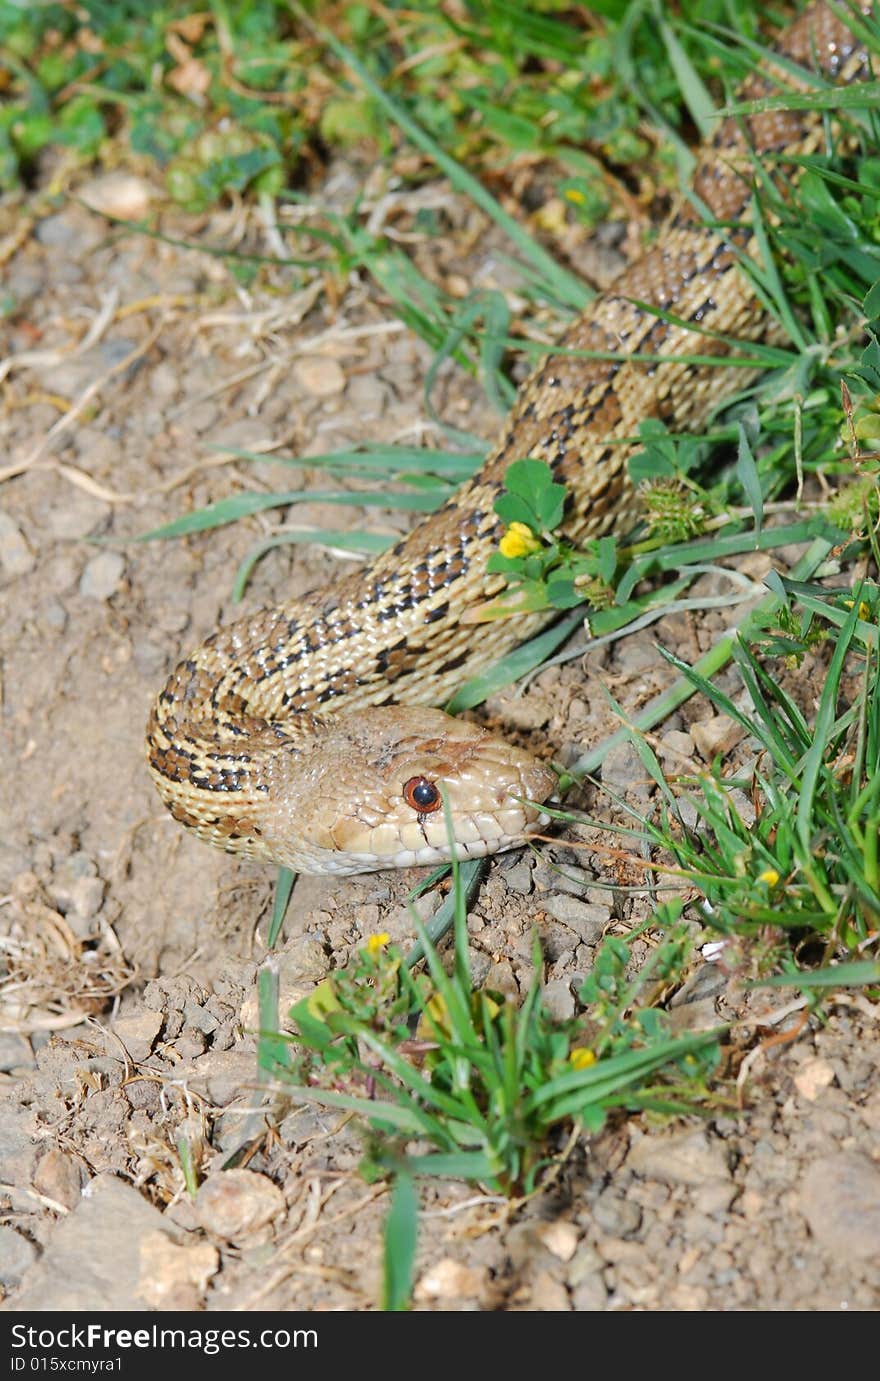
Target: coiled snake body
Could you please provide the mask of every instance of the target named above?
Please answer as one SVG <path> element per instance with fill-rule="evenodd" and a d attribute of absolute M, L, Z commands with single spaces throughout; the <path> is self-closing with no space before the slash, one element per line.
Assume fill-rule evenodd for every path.
<path fill-rule="evenodd" d="M 757 341 L 772 335 L 772 322 L 737 262 L 751 244 L 746 220 L 752 191 L 751 156 L 804 154 L 819 144 L 823 127 L 814 113 L 788 110 L 726 120 L 700 157 L 692 186 L 701 215 L 684 209 L 664 228 L 654 246 L 581 315 L 521 389 L 497 447 L 475 478 L 376 562 L 310 597 L 252 614 L 216 633 L 175 670 L 153 705 L 147 736 L 148 764 L 171 815 L 209 843 L 303 871 L 344 874 L 442 860 L 450 854 L 441 795 L 447 797 L 458 856 L 475 856 L 511 847 L 544 821 L 540 809 L 556 783 L 548 767 L 480 729 L 424 707 L 442 702 L 466 674 L 474 674 L 535 632 L 551 616 L 538 614 L 480 624 L 461 622 L 464 612 L 498 594 L 504 578 L 486 573 L 486 562 L 504 531 L 492 508 L 510 461 L 528 456 L 546 460 L 570 493 L 563 532 L 575 541 L 626 528 L 638 511 L 625 469 L 640 420 L 660 417 L 674 432 L 699 428 L 720 401 L 747 382 L 747 371 L 682 362 L 682 355 L 725 356 L 728 340 Z M 850 33 L 823 3 L 804 12 L 776 50 L 787 61 L 844 81 L 860 76 L 865 64 Z M 772 76 L 758 72 L 739 95 L 747 100 L 778 91 Z"/>

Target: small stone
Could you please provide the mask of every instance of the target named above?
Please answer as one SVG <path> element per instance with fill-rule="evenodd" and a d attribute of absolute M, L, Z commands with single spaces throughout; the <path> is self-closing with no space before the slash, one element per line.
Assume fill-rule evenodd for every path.
<path fill-rule="evenodd" d="M 64 607 L 58 600 L 50 598 L 43 605 L 40 616 L 41 624 L 52 633 L 62 633 L 67 623 L 67 613 Z"/>
<path fill-rule="evenodd" d="M 800 1209 L 817 1241 L 833 1255 L 844 1262 L 852 1258 L 868 1260 L 876 1257 L 880 1240 L 880 1167 L 858 1152 L 842 1152 L 836 1155 L 819 1158 L 807 1170 L 800 1189 Z"/>
<path fill-rule="evenodd" d="M 572 1307 L 577 1312 L 599 1312 L 605 1310 L 608 1300 L 608 1292 L 602 1274 L 597 1272 L 583 1277 L 572 1290 Z"/>
<path fill-rule="evenodd" d="M 737 1195 L 737 1188 L 734 1183 L 717 1180 L 710 1182 L 697 1189 L 693 1197 L 693 1206 L 697 1213 L 710 1217 L 716 1217 L 727 1213 Z"/>
<path fill-rule="evenodd" d="M 629 741 L 613 746 L 607 753 L 602 764 L 602 780 L 607 789 L 618 793 L 645 789 L 645 770 L 634 746 Z"/>
<path fill-rule="evenodd" d="M 565 1262 L 571 1261 L 577 1249 L 579 1237 L 578 1229 L 573 1223 L 562 1220 L 541 1224 L 535 1231 L 535 1236 L 552 1255 Z"/>
<path fill-rule="evenodd" d="M 166 361 L 158 364 L 151 370 L 149 378 L 149 386 L 152 396 L 160 403 L 169 403 L 178 395 L 181 385 L 181 373 L 170 363 Z"/>
<path fill-rule="evenodd" d="M 605 1233 L 624 1238 L 637 1232 L 642 1223 L 642 1211 L 638 1204 L 629 1198 L 623 1197 L 619 1190 L 608 1188 L 600 1194 L 593 1208 L 593 1217 L 596 1223 Z"/>
<path fill-rule="evenodd" d="M 530 894 L 532 887 L 532 873 L 531 860 L 525 856 L 514 857 L 514 861 L 502 870 L 502 876 L 507 887 L 518 894 L 526 896 Z"/>
<path fill-rule="evenodd" d="M 805 1061 L 794 1076 L 794 1084 L 801 1096 L 810 1101 L 815 1101 L 825 1089 L 833 1083 L 835 1078 L 835 1070 L 829 1062 L 820 1058 L 813 1058 Z"/>
<path fill-rule="evenodd" d="M 118 1018 L 113 1024 L 112 1029 L 121 1041 L 131 1059 L 136 1063 L 146 1060 L 151 1052 L 155 1041 L 163 1027 L 163 1018 L 160 1013 L 149 1009 L 142 1009 L 135 1013 Z"/>
<path fill-rule="evenodd" d="M 140 1246 L 145 1233 L 163 1229 L 163 1216 L 139 1192 L 109 1172 L 94 1178 L 69 1216 L 57 1222 L 42 1256 L 29 1270 L 14 1301 L 17 1312 L 113 1312 L 143 1309 L 145 1303 L 140 1293 Z"/>
<path fill-rule="evenodd" d="M 486 1268 L 471 1268 L 447 1257 L 437 1262 L 422 1275 L 416 1285 L 414 1293 L 416 1299 L 478 1299 L 485 1293 L 488 1283 L 488 1274 Z"/>
<path fill-rule="evenodd" d="M 0 509 L 0 563 L 5 574 L 11 578 L 28 574 L 36 566 L 36 560 L 21 530 L 9 514 Z"/>
<path fill-rule="evenodd" d="M 262 1228 L 283 1211 L 285 1203 L 281 1190 L 266 1176 L 247 1170 L 218 1171 L 203 1182 L 197 1193 L 195 1203 L 196 1215 L 201 1226 L 207 1231 L 227 1240 L 234 1240 Z"/>
<path fill-rule="evenodd" d="M 80 1165 L 73 1157 L 57 1148 L 51 1148 L 41 1159 L 36 1168 L 33 1181 L 34 1188 L 41 1194 L 69 1209 L 75 1208 L 81 1197 L 83 1177 Z"/>
<path fill-rule="evenodd" d="M 51 899 L 59 909 L 65 912 L 74 908 L 77 889 L 84 880 L 99 881 L 97 865 L 89 855 L 81 850 L 67 856 L 61 863 L 48 884 L 48 889 Z"/>
<path fill-rule="evenodd" d="M 134 640 L 132 656 L 135 667 L 142 675 L 151 677 L 158 674 L 166 665 L 168 660 L 168 645 L 142 635 Z"/>
<path fill-rule="evenodd" d="M 192 1084 L 198 1088 L 199 1081 L 204 1080 L 208 1098 L 215 1107 L 225 1107 L 244 1090 L 252 1090 L 257 1078 L 256 1058 L 254 1054 L 240 1050 L 211 1050 L 194 1063 Z"/>
<path fill-rule="evenodd" d="M 666 1183 L 686 1185 L 702 1185 L 715 1180 L 729 1181 L 730 1173 L 724 1146 L 711 1143 L 703 1130 L 688 1130 L 669 1136 L 644 1136 L 631 1147 L 625 1162 L 626 1168 L 648 1179 L 658 1179 Z"/>
<path fill-rule="evenodd" d="M 80 491 L 66 496 L 64 504 L 54 507 L 48 517 L 48 523 L 50 530 L 55 537 L 67 539 L 80 539 L 92 535 L 95 531 L 107 518 L 111 511 L 108 504 Z"/>
<path fill-rule="evenodd" d="M 119 552 L 104 551 L 91 558 L 87 564 L 80 580 L 79 589 L 81 595 L 98 600 L 107 600 L 117 592 L 125 571 L 125 560 Z"/>
<path fill-rule="evenodd" d="M 33 1068 L 35 1064 L 34 1057 L 28 1042 L 21 1036 L 13 1032 L 6 1032 L 0 1031 L 0 1072 L 9 1073 L 22 1073 Z"/>
<path fill-rule="evenodd" d="M 125 220 L 139 220 L 146 216 L 153 200 L 159 194 L 154 186 L 141 177 L 119 171 L 114 171 L 91 178 L 78 189 L 80 199 L 91 209 L 102 215 Z"/>
<path fill-rule="evenodd" d="M 668 1298 L 668 1306 L 677 1312 L 704 1313 L 708 1305 L 708 1292 L 705 1287 L 680 1284 L 672 1288 Z"/>
<path fill-rule="evenodd" d="M 9 1290 L 18 1284 L 25 1273 L 37 1258 L 37 1249 L 32 1242 L 10 1226 L 0 1224 L 0 1283 Z"/>
<path fill-rule="evenodd" d="M 306 392 L 315 397 L 329 397 L 341 393 L 345 387 L 345 374 L 337 361 L 326 357 L 315 356 L 301 359 L 294 366 L 294 374 Z"/>
<path fill-rule="evenodd" d="M 98 877 L 83 877 L 75 880 L 72 886 L 70 895 L 72 908 L 81 919 L 88 920 L 93 918 L 100 909 L 103 899 L 105 887 L 104 880 Z"/>
<path fill-rule="evenodd" d="M 556 979 L 546 984 L 542 989 L 542 995 L 544 1006 L 551 1017 L 558 1021 L 564 1021 L 574 1015 L 575 1003 L 569 982 L 565 979 Z"/>
<path fill-rule="evenodd" d="M 205 1241 L 178 1246 L 163 1232 L 157 1231 L 146 1234 L 140 1244 L 141 1277 L 139 1291 L 149 1307 L 158 1311 L 196 1311 L 201 1305 L 210 1280 L 219 1268 L 219 1253 L 215 1247 Z"/>
<path fill-rule="evenodd" d="M 279 989 L 279 1010 L 284 1016 L 293 1005 L 309 992 L 326 977 L 330 969 L 331 961 L 322 944 L 316 939 L 306 936 L 300 936 L 292 939 L 277 961 Z"/>
<path fill-rule="evenodd" d="M 568 1292 L 563 1284 L 549 1272 L 540 1272 L 534 1277 L 529 1304 L 530 1310 L 537 1312 L 570 1312 L 572 1307 Z"/>
<path fill-rule="evenodd" d="M 605 907 L 590 904 L 568 894 L 558 893 L 541 902 L 542 909 L 548 914 L 570 928 L 578 937 L 580 941 L 589 945 L 597 943 L 609 922 L 609 910 Z"/>
<path fill-rule="evenodd" d="M 501 960 L 491 966 L 484 981 L 485 988 L 516 1000 L 520 997 L 519 988 L 512 966 L 508 960 Z"/>
<path fill-rule="evenodd" d="M 740 741 L 744 733 L 742 726 L 726 715 L 716 715 L 690 725 L 690 735 L 699 752 L 705 761 L 710 762 L 719 754 L 726 754 Z"/>
<path fill-rule="evenodd" d="M 603 1270 L 605 1264 L 601 1256 L 591 1246 L 584 1244 L 579 1247 L 572 1259 L 566 1277 L 568 1285 L 573 1288 L 580 1284 L 584 1279 Z"/>
<path fill-rule="evenodd" d="M 544 863 L 539 863 L 533 870 L 533 882 L 536 889 L 542 892 L 550 891 L 555 893 L 562 892 L 589 896 L 594 878 L 590 873 L 574 864 L 565 861 L 552 868 Z"/>
<path fill-rule="evenodd" d="M 659 748 L 660 756 L 665 766 L 670 765 L 673 769 L 680 770 L 692 757 L 694 749 L 694 742 L 690 734 L 677 730 L 670 730 L 661 737 Z"/>
<path fill-rule="evenodd" d="M 61 213 L 42 218 L 37 224 L 34 233 L 38 242 L 46 247 L 62 251 L 62 256 L 56 256 L 53 265 L 53 275 L 60 266 L 59 259 L 66 258 L 73 260 L 93 249 L 103 237 L 104 231 L 94 223 L 93 218 L 79 207 L 69 205 Z"/>

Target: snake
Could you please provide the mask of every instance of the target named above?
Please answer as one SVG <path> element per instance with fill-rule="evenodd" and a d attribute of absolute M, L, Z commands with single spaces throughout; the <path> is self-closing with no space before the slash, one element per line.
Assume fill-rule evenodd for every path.
<path fill-rule="evenodd" d="M 248 614 L 218 630 L 176 667 L 152 705 L 147 731 L 147 763 L 155 785 L 173 818 L 207 843 L 300 872 L 343 875 L 473 858 L 514 848 L 546 825 L 558 778 L 547 763 L 476 724 L 451 717 L 439 709 L 465 677 L 479 674 L 554 618 L 552 610 L 481 622 L 480 613 L 505 587 L 505 577 L 486 568 L 506 529 L 493 508 L 511 462 L 525 457 L 544 461 L 568 492 L 561 533 L 572 544 L 629 531 L 639 518 L 639 499 L 627 472 L 643 420 L 655 417 L 676 433 L 698 431 L 722 402 L 761 372 L 719 367 L 739 344 L 773 340 L 779 328 L 743 265 L 758 252 L 750 217 L 756 161 L 796 159 L 823 147 L 823 122 L 817 111 L 772 108 L 726 117 L 697 153 L 690 191 L 648 248 L 575 318 L 520 388 L 494 448 L 472 479 L 371 563 L 303 597 Z M 749 102 L 792 88 L 861 79 L 869 67 L 858 41 L 830 6 L 820 2 L 805 10 L 779 38 L 769 64 L 757 67 L 737 94 Z"/>

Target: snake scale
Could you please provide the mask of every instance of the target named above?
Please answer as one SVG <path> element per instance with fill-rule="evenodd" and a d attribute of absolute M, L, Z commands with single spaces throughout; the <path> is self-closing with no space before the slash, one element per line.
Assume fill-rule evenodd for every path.
<path fill-rule="evenodd" d="M 773 324 L 738 263 L 753 243 L 747 224 L 753 181 L 751 156 L 804 155 L 822 144 L 822 119 L 809 111 L 779 110 L 725 121 L 697 158 L 692 201 L 663 228 L 654 244 L 584 311 L 522 387 L 494 450 L 470 483 L 373 563 L 304 598 L 248 615 L 216 633 L 177 667 L 154 702 L 147 733 L 147 759 L 155 784 L 173 817 L 204 840 L 226 849 L 307 872 L 344 874 L 441 861 L 450 854 L 442 797 L 447 799 L 457 855 L 469 858 L 511 847 L 546 821 L 540 807 L 554 791 L 555 776 L 544 764 L 475 726 L 426 707 L 444 702 L 465 674 L 475 675 L 553 617 L 540 613 L 486 623 L 463 622 L 465 612 L 499 593 L 504 577 L 487 574 L 486 563 L 504 531 L 492 508 L 513 459 L 543 458 L 570 493 L 562 530 L 573 542 L 627 529 L 639 512 L 626 469 L 640 421 L 657 417 L 676 432 L 698 429 L 722 399 L 746 383 L 746 371 L 681 362 L 681 355 L 725 356 L 731 339 L 750 342 L 772 338 Z M 824 3 L 807 10 L 782 37 L 776 50 L 792 84 L 791 63 L 839 82 L 859 79 L 868 66 L 852 34 Z M 744 100 L 778 92 L 773 73 L 758 69 L 738 94 Z"/>

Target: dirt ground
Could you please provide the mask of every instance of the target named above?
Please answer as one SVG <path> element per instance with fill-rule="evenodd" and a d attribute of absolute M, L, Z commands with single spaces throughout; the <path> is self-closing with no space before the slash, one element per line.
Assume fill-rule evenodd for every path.
<path fill-rule="evenodd" d="M 0 1276 L 8 1310 L 370 1310 L 378 1306 L 386 1190 L 357 1176 L 362 1144 L 351 1122 L 261 1096 L 254 1077 L 255 977 L 265 958 L 273 872 L 217 853 L 186 836 L 161 809 L 143 766 L 142 738 L 149 702 L 174 662 L 235 612 L 229 596 L 237 564 L 280 520 L 276 512 L 181 541 L 136 543 L 135 536 L 188 510 L 249 488 L 320 487 L 316 474 L 282 466 L 274 453 L 318 454 L 369 439 L 416 444 L 431 435 L 421 388 L 431 353 L 398 322 L 372 282 L 355 274 L 344 284 L 278 267 L 238 287 L 222 257 L 123 230 L 73 198 L 50 206 L 7 205 L 0 225 L 6 276 L 0 426 L 0 597 L 2 650 L 0 924 L 6 971 L 0 990 Z M 682 1029 L 739 1019 L 755 1037 L 737 1102 L 705 1121 L 618 1120 L 603 1136 L 578 1143 L 548 1191 L 515 1208 L 457 1182 L 424 1184 L 415 1307 L 424 1310 L 874 1310 L 880 1303 L 880 1046 L 875 1009 L 857 994 L 831 1005 L 826 1023 L 805 1023 L 786 995 L 744 994 L 714 964 L 700 963 L 672 1004 Z M 514 995 L 529 981 L 533 927 L 543 942 L 547 1002 L 565 1016 L 604 931 L 624 933 L 648 904 L 624 889 L 638 879 L 560 841 L 494 861 L 469 920 L 475 975 Z M 615 728 L 602 683 L 632 711 L 669 682 L 655 640 L 693 661 L 724 625 L 730 610 L 673 618 L 539 677 L 522 696 L 499 695 L 487 712 L 546 756 L 574 756 Z M 299 879 L 276 956 L 284 1007 L 379 930 L 405 940 L 411 927 L 403 900 L 417 875 L 405 872 L 342 880 Z M 445 285 L 510 282 L 486 225 L 435 187 L 448 235 L 409 242 L 422 270 Z M 334 580 L 341 557 L 320 548 L 281 546 L 257 566 L 245 600 L 253 608 Z M 662 727 L 657 751 L 672 770 L 710 759 L 726 728 L 696 699 Z M 278 235 L 236 208 L 204 221 L 164 220 L 172 237 L 274 254 Z M 449 368 L 434 395 L 444 419 L 488 438 L 497 424 L 477 387 Z M 290 525 L 395 529 L 396 517 L 309 502 L 287 511 Z M 630 748 L 607 759 L 605 781 L 643 811 L 652 793 Z M 93 204 L 123 211 L 148 189 L 99 180 L 78 189 Z M 604 246 L 577 246 L 580 268 L 601 281 L 619 256 L 611 233 Z M 203 1183 L 194 1202 L 182 1191 L 178 1145 L 189 1144 Z M 241 1169 L 219 1167 L 264 1127 L 271 1129 Z M 259 462 L 235 461 L 214 446 L 266 452 Z M 326 194 L 345 200 L 348 174 L 340 168 Z M 767 565 L 762 556 L 739 566 L 757 579 Z"/>

